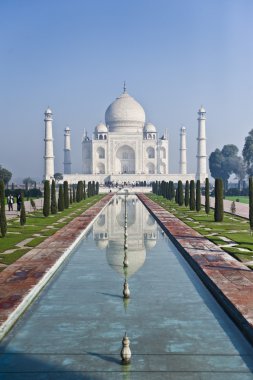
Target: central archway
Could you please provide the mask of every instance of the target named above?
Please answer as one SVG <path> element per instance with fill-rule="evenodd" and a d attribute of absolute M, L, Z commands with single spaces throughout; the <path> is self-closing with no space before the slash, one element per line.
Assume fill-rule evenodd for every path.
<path fill-rule="evenodd" d="M 134 149 L 127 145 L 123 145 L 117 150 L 116 157 L 116 163 L 115 161 L 116 169 L 116 173 L 127 174 L 134 174 L 135 172 L 135 153 Z"/>

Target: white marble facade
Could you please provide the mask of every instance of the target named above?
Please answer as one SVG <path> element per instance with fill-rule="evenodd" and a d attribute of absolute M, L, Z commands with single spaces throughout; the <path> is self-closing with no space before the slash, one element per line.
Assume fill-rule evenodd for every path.
<path fill-rule="evenodd" d="M 101 123 L 96 126 L 92 140 L 85 134 L 82 141 L 83 174 L 131 175 L 136 174 L 138 175 L 145 174 L 151 175 L 158 174 L 168 174 L 168 141 L 165 135 L 159 138 L 155 127 L 152 123 L 146 123 L 145 112 L 140 104 L 124 90 L 124 91 L 107 109 L 105 115 L 105 124 Z"/>
<path fill-rule="evenodd" d="M 179 172 L 175 174 L 169 171 L 169 145 L 167 133 L 159 137 L 155 126 L 146 120 L 145 112 L 142 106 L 131 96 L 126 92 L 125 85 L 123 93 L 110 104 L 105 113 L 105 123 L 100 123 L 96 126 L 92 137 L 85 132 L 82 141 L 82 173 L 71 174 L 71 157 L 70 128 L 65 128 L 64 141 L 64 179 L 71 183 L 76 183 L 80 180 L 91 181 L 99 181 L 101 185 L 106 182 L 125 183 L 134 183 L 140 181 L 145 181 L 149 183 L 155 180 L 162 181 L 167 181 L 171 180 L 175 182 L 179 180 L 185 181 L 200 179 L 202 184 L 208 176 L 207 167 L 206 140 L 206 112 L 202 106 L 198 112 L 197 155 L 196 173 L 187 173 L 187 154 L 186 127 L 181 127 L 180 132 L 179 157 Z M 45 113 L 45 167 L 44 178 L 53 179 L 54 167 L 52 122 L 52 112 L 49 108 Z"/>

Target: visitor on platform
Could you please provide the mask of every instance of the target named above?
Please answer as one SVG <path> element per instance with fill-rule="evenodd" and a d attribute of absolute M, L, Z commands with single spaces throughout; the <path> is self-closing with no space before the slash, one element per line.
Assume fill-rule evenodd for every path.
<path fill-rule="evenodd" d="M 14 199 L 12 195 L 9 195 L 7 198 L 8 209 L 9 211 L 13 211 L 13 207 Z"/>

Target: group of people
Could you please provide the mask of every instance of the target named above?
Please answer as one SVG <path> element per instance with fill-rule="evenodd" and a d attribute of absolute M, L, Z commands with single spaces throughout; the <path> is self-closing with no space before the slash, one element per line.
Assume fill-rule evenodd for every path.
<path fill-rule="evenodd" d="M 13 195 L 8 195 L 7 200 L 8 209 L 9 211 L 13 211 L 14 198 Z M 21 194 L 18 194 L 17 197 L 17 211 L 20 211 L 21 210 L 21 206 L 22 200 Z"/>

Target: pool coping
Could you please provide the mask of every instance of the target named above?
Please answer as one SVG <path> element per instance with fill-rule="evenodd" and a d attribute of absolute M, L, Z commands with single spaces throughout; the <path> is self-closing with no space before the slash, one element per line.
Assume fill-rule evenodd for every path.
<path fill-rule="evenodd" d="M 167 210 L 150 199 L 144 193 L 135 193 L 169 237 L 181 253 L 227 313 L 231 317 L 248 340 L 253 344 L 253 271 L 224 251 L 219 247 L 198 232 L 194 230 Z"/>
<path fill-rule="evenodd" d="M 109 193 L 96 203 L 90 207 L 59 230 L 53 235 L 49 237 L 37 246 L 28 252 L 14 263 L 8 266 L 5 270 L 0 273 L 0 340 L 3 338 L 45 286 L 90 228 L 93 223 L 115 195 L 114 193 Z"/>

